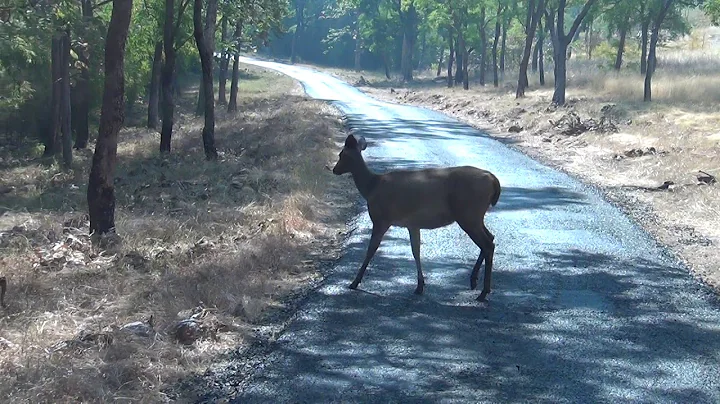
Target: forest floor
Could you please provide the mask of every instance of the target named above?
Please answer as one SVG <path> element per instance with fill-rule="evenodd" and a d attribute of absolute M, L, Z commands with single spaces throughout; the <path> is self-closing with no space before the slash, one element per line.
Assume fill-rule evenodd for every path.
<path fill-rule="evenodd" d="M 487 132 L 500 141 L 548 165 L 552 166 L 601 189 L 608 200 L 621 208 L 658 240 L 683 260 L 694 275 L 719 290 L 720 285 L 720 186 L 714 179 L 720 176 L 720 72 L 720 54 L 717 49 L 696 51 L 663 49 L 653 84 L 654 102 L 642 103 L 643 76 L 627 70 L 619 74 L 597 67 L 596 61 L 571 61 L 569 67 L 567 106 L 556 108 L 551 105 L 553 83 L 551 70 L 545 86 L 538 86 L 537 73 L 532 73 L 531 86 L 524 99 L 515 99 L 515 78 L 508 77 L 494 89 L 491 74 L 485 87 L 472 82 L 469 92 L 460 87 L 447 88 L 445 72 L 438 79 L 433 71 L 422 74 L 410 85 L 400 83 L 397 78 L 389 80 L 380 73 L 321 68 L 355 85 L 363 91 L 382 100 L 425 107 L 442 112 Z M 709 39 L 720 40 L 720 28 Z"/>
<path fill-rule="evenodd" d="M 0 308 L 0 395 L 6 402 L 164 402 L 187 398 L 187 389 L 177 387 L 233 352 L 241 352 L 259 338 L 270 341 L 281 330 L 294 305 L 323 278 L 323 267 L 337 257 L 354 201 L 342 180 L 323 169 L 336 157 L 343 124 L 336 111 L 322 102 L 307 99 L 299 85 L 285 76 L 250 66 L 241 73 L 238 114 L 227 114 L 222 107 L 217 110 L 216 139 L 220 156 L 218 162 L 205 161 L 201 139 L 202 119 L 193 115 L 197 89 L 186 89 L 179 100 L 171 155 L 159 155 L 159 133 L 144 128 L 141 105 L 136 106 L 137 116 L 129 116 L 120 136 L 116 182 L 118 240 L 102 249 L 90 242 L 85 197 L 93 146 L 75 152 L 72 170 L 65 171 L 40 156 L 42 147 L 10 138 L 0 141 L 0 275 L 7 278 L 6 308 Z"/>

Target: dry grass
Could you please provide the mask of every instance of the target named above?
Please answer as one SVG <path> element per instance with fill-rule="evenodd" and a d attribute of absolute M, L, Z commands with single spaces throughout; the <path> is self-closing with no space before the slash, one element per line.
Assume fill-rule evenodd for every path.
<path fill-rule="evenodd" d="M 168 402 L 167 390 L 174 382 L 204 368 L 224 352 L 243 343 L 254 324 L 261 324 L 270 309 L 283 306 L 285 297 L 319 280 L 318 260 L 333 258 L 349 207 L 334 201 L 348 201 L 339 180 L 322 169 L 337 153 L 335 141 L 342 123 L 325 104 L 304 99 L 298 86 L 284 76 L 250 67 L 241 81 L 240 113 L 232 116 L 219 111 L 216 133 L 221 161 L 205 162 L 201 142 L 201 120 L 187 114 L 197 93 L 186 92 L 173 140 L 173 154 L 165 156 L 158 155 L 159 134 L 145 129 L 129 128 L 122 131 L 117 178 L 117 224 L 120 241 L 104 249 L 89 243 L 84 198 L 91 151 L 79 151 L 72 171 L 66 173 L 31 156 L 38 151 L 5 150 L 0 165 L 0 190 L 5 190 L 0 205 L 0 274 L 8 277 L 7 309 L 0 309 L 0 395 L 8 402 Z M 178 344 L 173 337 L 173 325 L 192 314 L 210 331 L 191 345 Z M 149 337 L 119 329 L 126 324 L 152 317 L 153 329 Z"/>
<path fill-rule="evenodd" d="M 720 112 L 716 109 L 720 98 L 720 52 L 707 47 L 698 51 L 659 49 L 659 67 L 653 82 L 654 103 L 642 103 L 643 77 L 629 70 L 619 74 L 598 68 L 591 62 L 576 59 L 569 63 L 568 106 L 561 108 L 548 108 L 552 97 L 552 71 L 545 87 L 538 86 L 536 74 L 531 79 L 531 88 L 525 99 L 515 100 L 513 82 L 509 76 L 500 88 L 473 86 L 469 92 L 457 88 L 447 89 L 443 83 L 433 83 L 434 73 L 426 72 L 412 85 L 404 86 L 395 79 L 389 81 L 375 72 L 357 73 L 335 69 L 333 73 L 355 84 L 361 75 L 372 84 L 361 89 L 385 100 L 423 106 L 449 114 L 488 132 L 534 157 L 605 189 L 609 197 L 626 208 L 642 225 L 683 259 L 695 274 L 713 286 L 720 288 L 720 193 L 720 185 L 698 185 L 696 174 L 702 170 L 720 177 Z M 617 127 L 617 132 L 598 130 L 572 135 L 563 133 L 557 122 L 575 112 L 583 121 L 593 118 L 597 122 L 604 116 L 603 107 L 610 107 L 609 116 Z M 646 150 L 653 146 L 657 152 L 637 157 L 631 155 L 633 149 Z M 665 191 L 654 189 L 667 180 L 675 184 Z M 519 134 L 507 131 L 513 124 L 524 128 Z"/>

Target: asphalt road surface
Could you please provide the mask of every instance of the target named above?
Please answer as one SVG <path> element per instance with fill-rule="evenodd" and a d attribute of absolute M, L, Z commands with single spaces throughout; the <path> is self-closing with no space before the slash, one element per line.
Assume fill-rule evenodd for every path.
<path fill-rule="evenodd" d="M 349 127 L 369 140 L 365 158 L 374 171 L 435 166 L 472 165 L 493 171 L 504 186 L 499 203 L 487 216 L 487 226 L 497 236 L 492 290 L 487 304 L 474 301 L 479 291 L 469 291 L 469 273 L 480 251 L 457 225 L 422 232 L 421 254 L 426 280 L 424 296 L 415 296 L 416 273 L 406 229 L 394 228 L 387 233 L 358 290 L 347 289 L 364 257 L 372 225 L 365 210 L 351 221 L 354 232 L 347 242 L 346 253 L 321 287 L 310 296 L 264 363 L 234 403 L 334 402 L 649 402 L 720 403 L 720 304 L 717 296 L 690 276 L 685 268 L 617 209 L 603 200 L 599 193 L 564 174 L 544 166 L 472 128 L 434 111 L 376 101 L 334 77 L 305 68 L 244 58 L 240 61 L 273 69 L 300 80 L 309 96 L 331 102 L 346 115 Z"/>

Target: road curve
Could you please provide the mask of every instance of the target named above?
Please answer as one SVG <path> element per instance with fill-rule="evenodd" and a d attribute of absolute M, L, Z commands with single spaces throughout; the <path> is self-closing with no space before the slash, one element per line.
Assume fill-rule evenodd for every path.
<path fill-rule="evenodd" d="M 394 227 L 386 236 L 357 292 L 347 289 L 365 253 L 371 227 L 366 211 L 352 219 L 353 235 L 347 240 L 346 253 L 321 287 L 310 296 L 247 387 L 231 401 L 239 403 L 326 402 L 668 402 L 720 403 L 720 302 L 718 296 L 690 276 L 680 263 L 594 190 L 564 174 L 544 166 L 450 117 L 424 109 L 381 102 L 328 75 L 302 67 L 242 58 L 241 62 L 277 70 L 301 82 L 309 96 L 330 102 L 342 111 L 350 128 L 367 138 L 369 145 L 364 154 L 371 168 L 379 172 L 393 169 L 470 164 L 493 171 L 504 186 L 498 205 L 490 211 L 486 224 L 496 237 L 493 289 L 487 304 L 475 302 L 478 291 L 469 291 L 469 274 L 479 250 L 457 226 L 423 231 L 421 252 L 426 278 L 425 295 L 413 296 L 416 278 L 407 231 Z"/>

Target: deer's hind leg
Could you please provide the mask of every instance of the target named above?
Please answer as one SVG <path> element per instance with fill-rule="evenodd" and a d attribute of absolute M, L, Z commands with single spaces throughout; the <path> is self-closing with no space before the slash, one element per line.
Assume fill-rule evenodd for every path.
<path fill-rule="evenodd" d="M 375 254 L 385 233 L 389 230 L 390 225 L 385 223 L 373 223 L 372 233 L 365 259 L 354 280 L 349 286 L 350 289 L 356 289 L 362 279 L 370 261 Z"/>
<path fill-rule="evenodd" d="M 463 230 L 468 234 L 473 241 L 481 250 L 480 255 L 471 273 L 471 289 L 475 289 L 477 285 L 477 280 L 480 266 L 484 260 L 485 266 L 483 289 L 477 300 L 481 301 L 485 301 L 487 296 L 491 290 L 491 284 L 492 266 L 495 246 L 494 241 L 494 236 L 486 229 L 484 222 L 481 218 L 473 220 L 459 220 L 458 223 Z"/>
<path fill-rule="evenodd" d="M 419 295 L 423 293 L 424 287 L 424 278 L 423 273 L 421 268 L 420 255 L 420 228 L 408 228 L 411 243 L 412 251 L 413 256 L 416 264 L 417 272 L 417 287 L 414 293 Z"/>
<path fill-rule="evenodd" d="M 470 279 L 470 286 L 471 290 L 475 290 L 477 286 L 478 277 L 480 268 L 485 258 L 481 247 L 481 252 L 473 268 Z M 492 241 L 494 241 L 494 236 L 489 231 L 483 224 L 483 229 L 486 236 Z"/>

